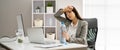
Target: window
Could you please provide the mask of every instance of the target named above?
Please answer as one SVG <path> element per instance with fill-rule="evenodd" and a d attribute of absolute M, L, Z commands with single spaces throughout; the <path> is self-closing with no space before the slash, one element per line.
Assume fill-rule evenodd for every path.
<path fill-rule="evenodd" d="M 120 14 L 119 16 L 120 10 L 120 5 L 119 0 L 83 0 L 83 16 L 87 18 L 97 18 L 98 20 L 98 35 L 96 43 L 96 50 L 119 50 L 120 48 L 119 49 L 120 42 L 119 44 L 120 40 L 117 38 L 120 38 L 119 34 L 120 28 L 120 22 L 119 24 L 120 18 L 119 20 Z"/>

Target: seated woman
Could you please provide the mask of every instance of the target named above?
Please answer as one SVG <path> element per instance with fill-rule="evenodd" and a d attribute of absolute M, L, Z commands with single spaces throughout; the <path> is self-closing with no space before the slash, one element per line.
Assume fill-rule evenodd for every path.
<path fill-rule="evenodd" d="M 67 28 L 67 32 L 62 32 L 63 37 L 65 38 L 67 42 L 76 43 L 82 44 L 86 44 L 87 46 L 87 40 L 86 39 L 87 33 L 88 23 L 82 19 L 78 12 L 77 11 L 75 7 L 71 6 L 68 6 L 62 9 L 59 9 L 55 15 L 54 15 L 56 19 L 60 21 L 60 22 L 64 22 Z M 65 14 L 65 18 L 60 15 Z"/>

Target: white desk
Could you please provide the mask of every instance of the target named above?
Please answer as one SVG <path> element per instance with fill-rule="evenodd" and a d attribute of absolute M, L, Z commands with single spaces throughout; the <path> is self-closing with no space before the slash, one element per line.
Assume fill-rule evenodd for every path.
<path fill-rule="evenodd" d="M 1 44 L 11 49 L 12 50 L 75 50 L 73 49 L 78 50 L 87 50 L 87 45 L 77 44 L 73 43 L 69 43 L 66 45 L 59 46 L 50 48 L 42 48 L 38 46 L 41 46 L 41 44 L 37 44 L 31 43 L 27 40 L 25 40 L 23 44 L 17 43 L 17 41 L 9 42 L 0 42 Z"/>

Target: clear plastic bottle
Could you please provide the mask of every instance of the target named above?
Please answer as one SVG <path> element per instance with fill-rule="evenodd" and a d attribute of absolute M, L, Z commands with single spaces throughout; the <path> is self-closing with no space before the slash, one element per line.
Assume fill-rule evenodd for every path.
<path fill-rule="evenodd" d="M 59 37 L 60 35 L 60 41 L 61 43 L 66 45 L 67 43 L 65 39 L 62 35 L 63 32 L 67 32 L 66 27 L 64 23 L 65 22 L 61 22 L 61 31 Z"/>

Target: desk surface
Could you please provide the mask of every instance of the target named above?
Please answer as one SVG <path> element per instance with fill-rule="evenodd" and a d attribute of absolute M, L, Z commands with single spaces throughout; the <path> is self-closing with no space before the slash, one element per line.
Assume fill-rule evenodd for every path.
<path fill-rule="evenodd" d="M 0 42 L 1 44 L 13 50 L 49 50 L 47 49 L 51 50 L 49 49 L 54 50 L 68 50 L 73 49 L 71 50 L 76 49 L 87 50 L 87 45 L 77 44 L 73 43 L 69 43 L 66 45 L 62 45 L 62 43 L 60 46 L 48 48 L 41 48 L 41 45 L 43 44 L 39 44 L 31 43 L 27 40 L 25 40 L 24 43 L 20 44 L 21 43 L 17 43 L 17 41 L 9 42 Z M 61 43 L 56 42 L 58 43 L 54 44 L 50 44 L 53 45 L 57 45 Z"/>

